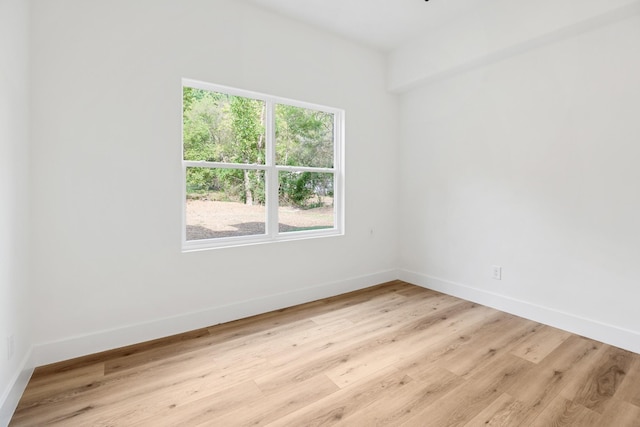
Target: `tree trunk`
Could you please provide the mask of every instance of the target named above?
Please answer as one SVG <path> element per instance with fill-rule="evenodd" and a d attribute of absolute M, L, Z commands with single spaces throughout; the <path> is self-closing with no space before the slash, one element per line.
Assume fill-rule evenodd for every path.
<path fill-rule="evenodd" d="M 249 170 L 244 170 L 244 181 L 245 201 L 246 205 L 253 205 L 253 197 L 251 188 Z"/>

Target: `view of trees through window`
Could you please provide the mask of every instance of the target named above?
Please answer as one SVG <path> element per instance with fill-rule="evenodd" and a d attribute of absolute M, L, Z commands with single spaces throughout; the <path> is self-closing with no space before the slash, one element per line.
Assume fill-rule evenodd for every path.
<path fill-rule="evenodd" d="M 186 241 L 194 240 L 251 235 L 263 235 L 268 232 L 269 215 L 277 215 L 277 231 L 283 233 L 331 228 L 335 226 L 334 203 L 334 171 L 335 115 L 329 112 L 198 88 L 183 86 L 183 149 L 186 183 Z M 276 209 L 269 209 L 269 203 L 278 205 Z"/>

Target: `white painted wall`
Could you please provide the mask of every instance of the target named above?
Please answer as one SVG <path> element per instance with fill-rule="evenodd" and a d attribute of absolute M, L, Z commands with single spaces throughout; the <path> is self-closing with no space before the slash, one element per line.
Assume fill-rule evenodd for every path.
<path fill-rule="evenodd" d="M 397 258 L 396 200 L 385 197 L 398 189 L 397 166 L 398 102 L 386 89 L 384 56 L 236 0 L 123 0 L 92 2 L 81 0 L 37 0 L 33 2 L 32 27 L 33 261 L 36 363 L 41 364 L 177 332 L 370 285 L 395 277 Z M 346 236 L 340 237 L 187 253 L 180 253 L 181 195 L 181 77 L 197 79 L 346 109 Z"/>
<path fill-rule="evenodd" d="M 28 76 L 28 3 L 21 0 L 0 0 L 0 425 L 6 425 L 28 378 L 26 362 L 31 344 L 31 334 L 30 323 L 31 317 L 27 263 L 29 203 L 29 178 L 28 107 L 29 103 Z M 10 359 L 7 339 L 10 335 L 14 337 L 13 354 Z"/>
<path fill-rule="evenodd" d="M 640 261 L 640 48 L 640 15 L 631 13 L 628 18 L 533 49 L 494 63 L 414 88 L 401 97 L 402 146 L 400 155 L 402 191 L 401 276 L 415 282 L 547 322 L 640 352 Z M 491 280 L 491 265 L 503 266 L 503 281 Z"/>
<path fill-rule="evenodd" d="M 568 35 L 588 31 L 594 27 L 615 21 L 640 12 L 640 0 L 539 0 L 535 1 L 485 0 L 452 18 L 441 20 L 439 25 L 425 27 L 423 32 L 390 53 L 389 58 L 389 88 L 393 91 L 400 92 L 422 84 L 464 72 L 476 67 L 483 66 L 539 46 L 544 46 Z"/>

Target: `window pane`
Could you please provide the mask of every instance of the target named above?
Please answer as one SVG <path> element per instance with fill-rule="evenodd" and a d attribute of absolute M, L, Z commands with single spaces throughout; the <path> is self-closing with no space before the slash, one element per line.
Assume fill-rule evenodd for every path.
<path fill-rule="evenodd" d="M 333 206 L 334 188 L 334 175 L 330 173 L 300 172 L 279 172 L 279 232 L 287 232 L 334 228 L 334 210 Z"/>
<path fill-rule="evenodd" d="M 265 164 L 265 107 L 265 102 L 258 100 L 188 87 L 183 87 L 183 131 L 184 159 L 191 161 L 205 161 L 231 163 L 256 164 Z"/>
<path fill-rule="evenodd" d="M 286 166 L 333 167 L 334 121 L 334 116 L 330 113 L 287 105 L 277 104 L 275 108 L 276 130 L 276 164 Z"/>
<path fill-rule="evenodd" d="M 186 191 L 186 240 L 194 240 L 227 237 L 265 234 L 265 220 L 266 216 L 265 201 L 265 171 L 257 170 L 233 169 L 187 168 Z"/>

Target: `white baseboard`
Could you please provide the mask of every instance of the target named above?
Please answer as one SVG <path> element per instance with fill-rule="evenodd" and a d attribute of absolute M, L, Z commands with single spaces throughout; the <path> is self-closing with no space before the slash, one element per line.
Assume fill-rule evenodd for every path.
<path fill-rule="evenodd" d="M 30 350 L 23 359 L 17 372 L 12 379 L 8 387 L 0 397 L 0 427 L 7 427 L 33 372 L 34 368 L 31 355 L 32 351 Z"/>
<path fill-rule="evenodd" d="M 228 305 L 213 307 L 203 311 L 189 313 L 109 330 L 100 331 L 93 333 L 35 345 L 33 351 L 33 366 L 40 366 L 112 349 L 185 332 L 276 310 L 364 288 L 397 279 L 398 274 L 397 270 L 388 270 L 372 274 L 295 290 L 290 292 L 281 293 Z"/>
<path fill-rule="evenodd" d="M 615 326 L 554 309 L 530 303 L 484 290 L 407 270 L 399 270 L 398 275 L 399 279 L 413 284 L 484 305 L 512 314 L 602 342 L 640 354 L 640 332 Z"/>
<path fill-rule="evenodd" d="M 292 306 L 364 288 L 389 281 L 398 279 L 484 305 L 635 352 L 640 354 L 640 332 L 623 328 L 490 292 L 484 290 L 407 270 L 387 270 L 376 273 L 299 289 L 290 292 L 280 293 L 227 305 L 214 307 L 205 310 L 122 327 L 35 345 L 30 360 L 24 363 L 25 367 L 40 366 L 56 362 L 185 332 Z M 14 389 L 22 391 L 23 373 L 16 377 Z M 5 406 L 10 406 L 10 398 L 1 402 L 4 413 Z"/>

